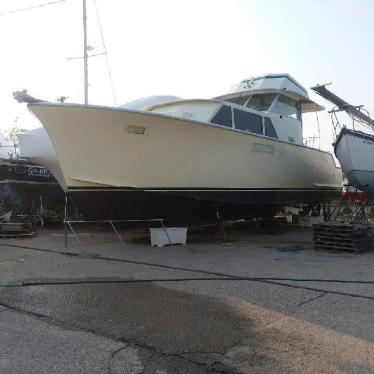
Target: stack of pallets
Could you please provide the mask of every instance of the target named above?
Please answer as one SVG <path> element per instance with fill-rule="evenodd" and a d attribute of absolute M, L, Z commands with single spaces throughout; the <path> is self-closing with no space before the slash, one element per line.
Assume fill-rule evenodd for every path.
<path fill-rule="evenodd" d="M 335 223 L 327 222 L 313 225 L 313 234 L 314 248 L 319 250 L 334 251 L 340 251 L 358 253 L 368 251 L 373 249 L 373 239 L 370 226 L 361 224 L 357 224 L 334 222 Z"/>
<path fill-rule="evenodd" d="M 2 222 L 4 223 L 0 223 L 0 238 L 8 238 L 27 237 L 31 237 L 35 236 L 35 232 L 33 232 L 31 224 L 27 223 L 17 222 L 12 223 L 8 223 Z"/>

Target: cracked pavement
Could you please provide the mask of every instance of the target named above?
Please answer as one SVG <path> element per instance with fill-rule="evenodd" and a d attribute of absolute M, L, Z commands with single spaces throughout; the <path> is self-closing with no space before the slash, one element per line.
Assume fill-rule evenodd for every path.
<path fill-rule="evenodd" d="M 223 280 L 218 274 L 228 274 L 241 277 L 280 277 L 285 278 L 373 280 L 374 253 L 355 255 L 343 253 L 321 253 L 311 249 L 311 231 L 288 228 L 274 233 L 253 233 L 234 243 L 215 243 L 196 239 L 184 247 L 153 248 L 141 240 L 128 242 L 130 250 L 125 252 L 119 243 L 111 241 L 106 233 L 98 233 L 94 240 L 86 235 L 81 246 L 71 242 L 68 249 L 63 248 L 61 231 L 42 230 L 38 237 L 30 240 L 0 240 L 0 247 L 0 373 L 147 373 L 158 374 L 191 373 L 307 373 L 374 372 L 374 328 L 372 322 L 374 307 L 374 284 L 302 282 L 283 281 L 275 284 L 249 280 Z M 40 282 L 79 280 L 81 284 L 19 286 L 22 282 L 31 280 Z M 153 282 L 131 283 L 127 281 L 148 279 Z M 155 279 L 177 279 L 181 281 L 164 282 Z M 203 276 L 212 278 L 212 273 L 217 273 L 216 279 L 203 280 Z M 123 281 L 114 284 L 111 280 Z"/>

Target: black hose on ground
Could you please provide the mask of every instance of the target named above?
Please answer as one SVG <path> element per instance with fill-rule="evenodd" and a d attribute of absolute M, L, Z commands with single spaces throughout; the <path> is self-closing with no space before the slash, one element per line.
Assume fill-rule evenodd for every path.
<path fill-rule="evenodd" d="M 59 251 L 55 251 L 47 249 L 10 244 L 0 243 L 0 245 L 38 251 L 48 252 L 68 256 L 87 259 L 129 263 L 134 264 L 189 272 L 203 274 L 214 275 L 217 277 L 184 278 L 148 279 L 120 279 L 78 280 L 74 279 L 59 281 L 54 280 L 48 282 L 26 281 L 22 281 L 18 283 L 9 283 L 0 285 L 1 288 L 37 286 L 62 285 L 87 284 L 115 284 L 138 283 L 169 282 L 207 281 L 250 281 L 271 284 L 286 287 L 306 290 L 328 294 L 335 294 L 343 296 L 347 296 L 374 300 L 374 297 L 338 291 L 329 290 L 286 283 L 281 282 L 308 282 L 331 283 L 366 284 L 374 284 L 374 281 L 345 280 L 335 279 L 288 278 L 272 277 L 244 277 L 217 272 L 159 264 L 100 256 L 88 256 L 73 252 Z"/>

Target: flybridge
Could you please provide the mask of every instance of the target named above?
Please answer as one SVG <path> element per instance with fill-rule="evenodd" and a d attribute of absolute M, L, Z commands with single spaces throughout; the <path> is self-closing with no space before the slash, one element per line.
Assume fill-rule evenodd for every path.
<path fill-rule="evenodd" d="M 238 92 L 246 90 L 264 90 L 268 89 L 285 90 L 292 91 L 308 98 L 308 94 L 305 88 L 300 84 L 293 78 L 288 74 L 269 74 L 262 76 L 258 76 L 243 80 L 238 84 L 231 87 L 231 93 Z"/>
<path fill-rule="evenodd" d="M 369 126 L 374 127 L 374 120 L 370 118 L 370 116 L 365 114 L 361 111 L 363 107 L 362 105 L 356 106 L 350 104 L 339 97 L 326 88 L 327 84 L 323 85 L 318 85 L 310 89 L 314 90 L 318 94 L 335 105 L 336 105 L 339 111 L 344 111 L 346 112 L 359 122 L 363 122 L 365 124 Z M 333 110 L 336 111 L 338 110 Z"/>
<path fill-rule="evenodd" d="M 243 80 L 232 87 L 227 94 L 216 97 L 215 99 L 234 102 L 243 105 L 247 100 L 256 95 L 262 95 L 261 99 L 265 99 L 268 100 L 270 98 L 265 96 L 270 94 L 285 97 L 297 103 L 300 113 L 319 111 L 325 109 L 310 99 L 307 92 L 304 87 L 288 74 L 268 74 L 263 76 L 259 76 Z M 267 105 L 268 110 L 271 105 Z M 258 99 L 255 96 L 253 100 Z M 260 107 L 265 105 L 260 104 Z"/>

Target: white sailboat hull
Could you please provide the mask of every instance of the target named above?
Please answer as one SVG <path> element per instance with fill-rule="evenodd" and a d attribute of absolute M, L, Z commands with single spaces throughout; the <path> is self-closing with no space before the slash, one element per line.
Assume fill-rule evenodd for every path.
<path fill-rule="evenodd" d="M 167 201 L 181 202 L 192 205 L 198 202 L 202 206 L 206 203 L 235 207 L 246 205 L 247 216 L 251 213 L 248 206 L 256 207 L 251 214 L 257 215 L 263 206 L 274 207 L 290 203 L 321 201 L 335 198 L 339 195 L 341 186 L 341 172 L 335 165 L 332 155 L 326 152 L 257 135 L 199 122 L 148 112 L 133 111 L 122 109 L 78 105 L 41 103 L 29 105 L 29 109 L 39 118 L 53 143 L 67 189 L 77 200 L 81 199 L 86 207 L 91 203 L 86 196 L 90 195 L 95 199 L 96 211 L 105 210 L 105 202 L 120 205 L 119 201 L 128 201 L 120 208 L 142 213 L 145 209 L 137 209 L 135 205 L 153 204 L 151 196 L 155 196 L 154 205 L 168 205 Z M 112 216 L 126 215 L 112 207 L 107 208 Z"/>
<path fill-rule="evenodd" d="M 342 169 L 350 184 L 360 190 L 372 192 L 374 191 L 374 136 L 354 130 L 343 128 L 335 144 L 335 153 L 341 165 Z"/>
<path fill-rule="evenodd" d="M 51 172 L 54 176 L 64 191 L 67 191 L 67 186 L 62 173 L 54 147 L 44 127 L 40 127 L 35 129 L 27 130 L 17 133 L 20 147 L 20 157 L 30 160 L 37 165 L 41 165 Z"/>

